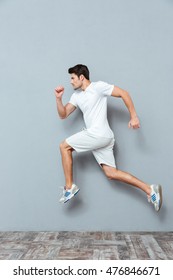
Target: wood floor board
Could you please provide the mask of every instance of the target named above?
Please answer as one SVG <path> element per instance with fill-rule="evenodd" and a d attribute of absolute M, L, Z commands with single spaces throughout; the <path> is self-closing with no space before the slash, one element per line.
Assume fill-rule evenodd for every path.
<path fill-rule="evenodd" d="M 151 235 L 145 235 L 141 237 L 143 244 L 145 247 L 151 259 L 158 259 L 162 260 L 167 259 L 166 255 L 162 249 L 159 245 L 155 238 Z"/>

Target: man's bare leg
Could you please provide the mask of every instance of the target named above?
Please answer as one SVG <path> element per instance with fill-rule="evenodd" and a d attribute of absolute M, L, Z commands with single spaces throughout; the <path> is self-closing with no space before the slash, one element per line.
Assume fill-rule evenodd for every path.
<path fill-rule="evenodd" d="M 102 167 L 104 172 L 109 179 L 114 179 L 131 185 L 140 189 L 146 193 L 148 195 L 150 195 L 151 191 L 150 185 L 147 184 L 130 174 L 126 172 L 118 170 L 116 168 L 108 166 L 103 164 Z M 73 149 L 72 147 L 68 145 L 66 141 L 65 141 L 60 144 L 60 148 L 62 159 L 62 163 L 65 177 L 66 187 L 68 189 L 70 189 L 72 185 L 73 181 L 73 160 L 72 155 Z"/>
<path fill-rule="evenodd" d="M 60 144 L 60 148 L 62 160 L 62 163 L 65 177 L 65 181 L 66 189 L 70 189 L 73 183 L 73 160 L 72 155 L 73 149 L 72 147 L 68 145 L 66 141 L 65 141 Z"/>
<path fill-rule="evenodd" d="M 118 170 L 116 168 L 112 167 L 102 164 L 102 167 L 105 174 L 109 179 L 114 179 L 131 185 L 140 189 L 146 193 L 148 195 L 150 195 L 151 191 L 151 186 L 143 182 L 137 178 L 130 174 L 129 173 Z"/>

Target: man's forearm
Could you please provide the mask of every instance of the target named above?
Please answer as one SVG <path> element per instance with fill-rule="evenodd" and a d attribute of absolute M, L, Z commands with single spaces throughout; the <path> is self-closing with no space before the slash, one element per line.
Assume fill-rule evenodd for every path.
<path fill-rule="evenodd" d="M 121 97 L 122 97 L 123 100 L 130 114 L 131 118 L 137 117 L 137 114 L 132 100 L 128 92 L 126 91 L 124 91 Z"/>
<path fill-rule="evenodd" d="M 61 119 L 62 117 L 62 119 L 66 117 L 66 109 L 62 102 L 62 99 L 60 98 L 56 98 L 57 108 L 58 113 L 60 117 Z"/>

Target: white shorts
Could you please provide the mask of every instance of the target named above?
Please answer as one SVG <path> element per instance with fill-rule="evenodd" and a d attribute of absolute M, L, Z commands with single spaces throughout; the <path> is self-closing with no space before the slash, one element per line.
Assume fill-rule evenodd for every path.
<path fill-rule="evenodd" d="M 86 129 L 84 129 L 84 130 L 71 136 L 66 139 L 67 144 L 71 146 L 75 151 L 79 153 L 82 152 L 92 151 L 93 154 L 95 158 L 100 165 L 103 164 L 114 167 L 116 167 L 115 160 L 113 152 L 114 142 L 115 142 L 114 138 L 111 138 L 101 137 L 97 135 L 91 133 Z"/>

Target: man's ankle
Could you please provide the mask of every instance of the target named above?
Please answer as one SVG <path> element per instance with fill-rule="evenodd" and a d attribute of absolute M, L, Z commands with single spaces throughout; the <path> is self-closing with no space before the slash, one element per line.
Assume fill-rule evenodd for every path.
<path fill-rule="evenodd" d="M 71 185 L 69 184 L 65 186 L 66 191 L 67 190 L 70 190 L 72 187 L 72 183 Z"/>

